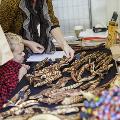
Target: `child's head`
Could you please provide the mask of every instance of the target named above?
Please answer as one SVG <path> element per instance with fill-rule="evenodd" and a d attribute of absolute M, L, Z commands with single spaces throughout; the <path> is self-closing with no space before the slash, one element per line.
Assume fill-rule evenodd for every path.
<path fill-rule="evenodd" d="M 21 37 L 18 35 L 11 33 L 7 33 L 5 34 L 9 44 L 14 56 L 14 61 L 21 63 L 24 61 L 24 57 L 25 53 L 23 52 L 24 48 L 23 40 L 22 37 Z"/>

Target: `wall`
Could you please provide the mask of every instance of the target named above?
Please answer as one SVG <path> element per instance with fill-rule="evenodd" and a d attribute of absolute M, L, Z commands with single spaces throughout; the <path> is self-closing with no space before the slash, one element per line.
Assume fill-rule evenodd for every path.
<path fill-rule="evenodd" d="M 90 26 L 89 18 L 88 3 L 89 0 L 53 0 L 54 10 L 56 15 L 59 19 L 61 26 L 62 31 L 64 32 L 65 36 L 74 35 L 74 26 L 77 25 L 81 25 L 85 27 L 83 28 L 89 28 Z M 93 26 L 97 24 L 102 24 L 103 26 L 107 26 L 109 21 L 111 18 L 114 11 L 117 11 L 119 15 L 120 13 L 120 0 L 91 0 L 92 6 L 91 4 L 92 12 L 92 20 Z M 118 19 L 119 25 L 120 23 L 120 16 Z"/>
<path fill-rule="evenodd" d="M 59 19 L 62 31 L 64 32 L 65 36 L 74 35 L 74 26 L 81 25 L 85 27 L 83 28 L 88 28 L 89 26 L 89 15 L 88 4 L 88 0 L 53 0 L 54 10 L 56 15 Z"/>
<path fill-rule="evenodd" d="M 91 0 L 92 6 L 91 4 L 92 14 L 92 18 L 93 26 L 97 24 L 100 24 L 105 25 L 106 23 L 106 17 L 107 19 L 106 14 L 106 0 Z"/>
<path fill-rule="evenodd" d="M 117 11 L 119 15 L 120 11 L 120 0 L 92 0 L 92 15 L 93 25 L 99 24 L 106 25 L 104 26 L 108 25 L 108 22 L 111 18 L 114 11 Z M 118 21 L 120 24 L 120 18 L 119 16 Z"/>

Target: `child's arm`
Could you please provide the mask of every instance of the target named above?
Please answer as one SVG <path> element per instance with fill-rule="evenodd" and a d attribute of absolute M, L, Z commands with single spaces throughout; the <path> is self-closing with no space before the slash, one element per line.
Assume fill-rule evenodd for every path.
<path fill-rule="evenodd" d="M 19 81 L 22 79 L 25 74 L 27 74 L 27 70 L 29 70 L 30 66 L 28 65 L 22 64 L 22 66 L 19 71 L 19 76 L 18 77 Z"/>

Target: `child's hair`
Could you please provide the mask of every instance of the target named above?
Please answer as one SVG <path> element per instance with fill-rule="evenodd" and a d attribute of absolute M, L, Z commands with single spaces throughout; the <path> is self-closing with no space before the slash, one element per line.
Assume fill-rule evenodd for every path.
<path fill-rule="evenodd" d="M 12 51 L 12 53 L 15 49 L 17 45 L 21 47 L 20 48 L 24 50 L 23 38 L 20 36 L 13 33 L 8 32 L 10 33 L 5 33 L 5 35 L 9 44 Z"/>

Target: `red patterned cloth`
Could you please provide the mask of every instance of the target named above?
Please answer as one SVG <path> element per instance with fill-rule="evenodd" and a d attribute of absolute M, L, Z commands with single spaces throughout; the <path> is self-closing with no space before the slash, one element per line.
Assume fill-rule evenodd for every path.
<path fill-rule="evenodd" d="M 9 61 L 5 64 L 1 66 L 0 67 L 0 109 L 2 109 L 3 104 L 8 100 L 11 94 L 11 93 L 16 87 L 19 81 L 18 79 L 19 69 L 21 68 L 21 64 L 18 63 L 14 61 L 11 60 Z"/>

